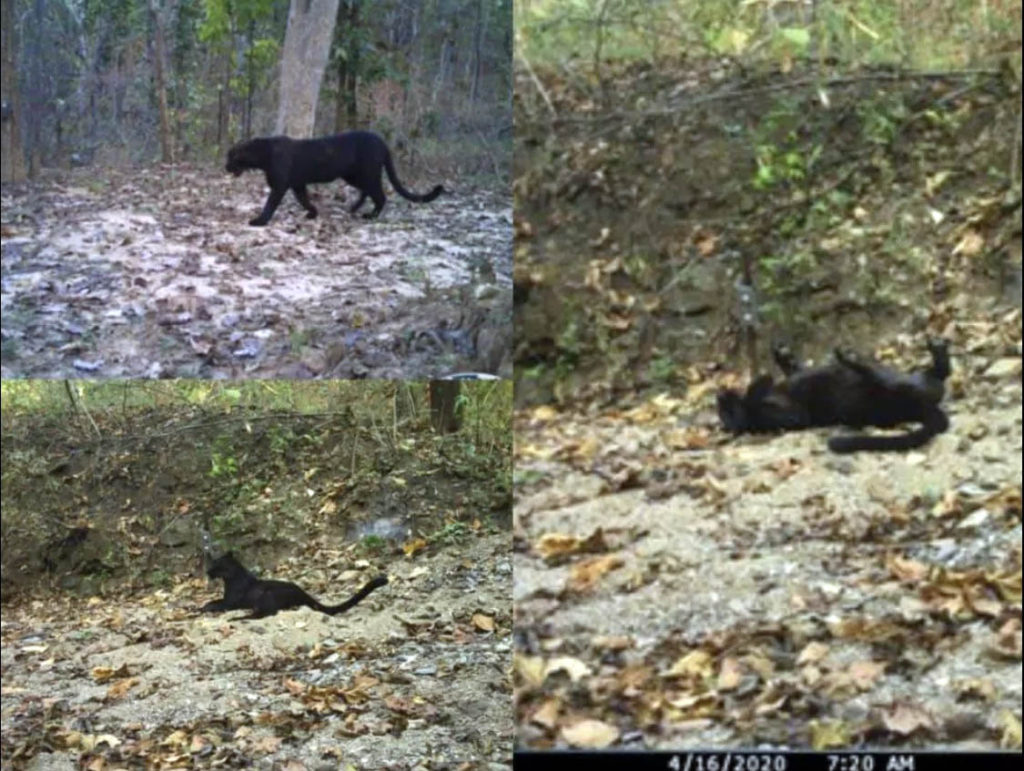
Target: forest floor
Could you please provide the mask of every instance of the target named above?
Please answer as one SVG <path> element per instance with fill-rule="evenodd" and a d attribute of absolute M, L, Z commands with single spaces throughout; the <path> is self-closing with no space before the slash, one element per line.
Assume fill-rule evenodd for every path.
<path fill-rule="evenodd" d="M 769 437 L 724 438 L 712 409 L 716 377 L 678 398 L 665 393 L 626 407 L 523 409 L 516 422 L 515 576 L 517 741 L 521 747 L 714 747 L 1019 749 L 1021 745 L 1021 388 L 1019 355 L 1001 358 L 960 349 L 948 404 L 953 427 L 916 452 L 835 456 L 825 446 L 828 430 Z M 1020 314 L 1012 310 L 1000 332 L 1019 341 Z"/>
<path fill-rule="evenodd" d="M 252 763 L 268 768 L 430 769 L 472 760 L 482 768 L 511 768 L 511 564 L 508 532 L 476 535 L 458 546 L 423 552 L 389 566 L 390 583 L 344 615 L 332 618 L 304 608 L 256 621 L 231 621 L 238 614 L 202 615 L 195 609 L 218 596 L 219 587 L 194 578 L 153 594 L 87 600 L 58 597 L 4 607 L 2 626 L 3 710 L 2 721 L 5 767 L 41 770 L 104 767 L 238 767 Z M 363 578 L 312 586 L 300 576 L 278 576 L 299 582 L 325 602 L 337 601 L 352 592 Z"/>
<path fill-rule="evenodd" d="M 321 185 L 311 190 L 321 216 L 309 221 L 290 193 L 266 228 L 246 224 L 262 207 L 267 189 L 260 174 L 233 178 L 223 172 L 180 165 L 136 170 L 81 169 L 18 186 L 5 184 L 2 196 L 2 377 L 253 377 L 426 378 L 466 369 L 511 375 L 512 204 L 508 191 L 466 188 L 427 204 L 413 204 L 392 193 L 380 219 L 372 222 L 349 214 L 339 192 L 345 185 Z"/>

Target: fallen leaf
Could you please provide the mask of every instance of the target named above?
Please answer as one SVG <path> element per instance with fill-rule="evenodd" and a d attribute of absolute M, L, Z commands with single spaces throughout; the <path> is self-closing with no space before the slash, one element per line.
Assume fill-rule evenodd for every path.
<path fill-rule="evenodd" d="M 526 684 L 535 688 L 542 685 L 546 676 L 546 663 L 542 657 L 538 656 L 529 656 L 516 653 L 514 657 L 513 665 L 515 670 L 526 683 Z"/>
<path fill-rule="evenodd" d="M 854 684 L 859 688 L 864 691 L 868 690 L 873 687 L 884 672 L 886 666 L 884 662 L 870 661 L 858 661 L 850 664 L 848 671 Z"/>
<path fill-rule="evenodd" d="M 426 540 L 422 538 L 418 538 L 403 544 L 402 548 L 407 557 L 412 557 L 419 552 L 426 548 L 428 544 Z"/>
<path fill-rule="evenodd" d="M 548 560 L 573 554 L 579 546 L 580 539 L 575 536 L 557 533 L 548 533 L 542 535 L 534 545 L 534 549 L 543 559 Z"/>
<path fill-rule="evenodd" d="M 697 649 L 677 659 L 669 671 L 663 675 L 668 678 L 679 677 L 697 678 L 702 679 L 710 676 L 712 671 L 713 659 L 707 651 Z"/>
<path fill-rule="evenodd" d="M 898 556 L 893 556 L 887 562 L 887 567 L 892 575 L 899 580 L 908 582 L 924 580 L 928 574 L 928 567 L 926 564 L 916 560 L 908 559 Z"/>
<path fill-rule="evenodd" d="M 717 687 L 718 691 L 731 691 L 738 687 L 742 679 L 743 673 L 743 668 L 738 659 L 728 656 L 722 660 L 718 676 Z"/>
<path fill-rule="evenodd" d="M 124 664 L 116 669 L 108 667 L 96 667 L 91 670 L 91 674 L 94 680 L 98 685 L 117 677 L 121 678 L 128 677 L 130 674 L 127 664 Z"/>
<path fill-rule="evenodd" d="M 549 699 L 531 714 L 530 721 L 547 729 L 552 730 L 556 727 L 560 705 L 558 699 Z"/>
<path fill-rule="evenodd" d="M 821 722 L 811 720 L 810 727 L 811 746 L 815 751 L 848 746 L 851 741 L 851 732 L 846 723 L 837 720 Z"/>
<path fill-rule="evenodd" d="M 277 751 L 280 747 L 283 741 L 282 737 L 272 736 L 265 736 L 255 741 L 253 744 L 254 749 L 266 754 L 271 754 Z"/>
<path fill-rule="evenodd" d="M 551 659 L 545 667 L 544 674 L 545 678 L 550 675 L 562 671 L 566 672 L 573 683 L 577 682 L 584 677 L 589 676 L 592 672 L 591 668 L 578 658 L 565 656 Z"/>
<path fill-rule="evenodd" d="M 828 653 L 830 649 L 827 644 L 815 641 L 805 646 L 798 656 L 797 661 L 797 665 L 820 662 Z"/>
<path fill-rule="evenodd" d="M 559 416 L 556 408 L 546 405 L 535 408 L 531 414 L 532 420 L 538 422 L 547 422 L 553 420 Z"/>
<path fill-rule="evenodd" d="M 589 591 L 603 575 L 624 565 L 624 560 L 615 554 L 592 558 L 585 560 L 573 566 L 567 584 L 569 589 L 578 592 Z"/>
<path fill-rule="evenodd" d="M 882 723 L 888 730 L 903 736 L 908 736 L 920 730 L 929 731 L 934 727 L 934 722 L 929 714 L 921 708 L 901 703 L 896 705 L 891 709 L 882 713 Z"/>
<path fill-rule="evenodd" d="M 477 629 L 482 631 L 491 632 L 495 631 L 496 625 L 494 618 L 481 613 L 475 613 L 472 617 L 472 622 Z"/>
<path fill-rule="evenodd" d="M 592 749 L 599 749 L 607 747 L 614 743 L 619 737 L 620 733 L 617 728 L 607 723 L 597 720 L 587 719 L 568 727 L 563 728 L 561 732 L 562 737 L 570 746 Z"/>
<path fill-rule="evenodd" d="M 106 697 L 107 700 L 113 700 L 123 698 L 131 688 L 138 684 L 138 678 L 132 678 L 122 679 L 111 685 L 107 692 Z"/>
<path fill-rule="evenodd" d="M 1022 748 L 1022 727 L 1020 718 L 1007 709 L 1000 713 L 997 723 L 1000 729 L 1000 748 L 1018 750 Z"/>

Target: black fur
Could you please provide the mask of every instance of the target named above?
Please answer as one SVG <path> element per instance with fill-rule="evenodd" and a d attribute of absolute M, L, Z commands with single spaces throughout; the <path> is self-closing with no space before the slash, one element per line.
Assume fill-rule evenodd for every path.
<path fill-rule="evenodd" d="M 259 579 L 244 568 L 232 554 L 228 553 L 214 560 L 207 571 L 208 577 L 224 579 L 225 595 L 223 599 L 208 603 L 202 607 L 202 612 L 221 612 L 231 610 L 250 610 L 249 614 L 238 619 L 254 619 L 275 615 L 278 611 L 305 606 L 329 615 L 336 615 L 346 611 L 358 603 L 374 590 L 387 584 L 386 576 L 380 575 L 372 579 L 350 598 L 336 606 L 323 605 L 295 584 L 283 581 Z"/>
<path fill-rule="evenodd" d="M 929 368 L 914 373 L 900 373 L 875 363 L 861 361 L 849 353 L 836 349 L 834 363 L 817 368 L 803 369 L 787 349 L 776 347 L 773 351 L 776 362 L 787 376 L 786 380 L 776 384 L 768 374 L 756 378 L 744 393 L 728 389 L 719 392 L 717 399 L 719 416 L 726 430 L 737 434 L 843 425 L 855 428 L 870 426 L 890 428 L 902 423 L 919 423 L 920 427 L 902 434 L 888 436 L 842 435 L 829 438 L 829 448 L 835 452 L 906 450 L 921 446 L 949 427 L 949 419 L 939 406 L 944 393 L 944 382 L 951 372 L 946 341 L 932 340 L 927 343 L 933 361 Z"/>
<path fill-rule="evenodd" d="M 360 191 L 360 197 L 349 209 L 354 214 L 369 196 L 375 202 L 373 211 L 364 215 L 367 219 L 378 217 L 386 202 L 382 184 L 382 172 L 386 171 L 393 188 L 406 199 L 416 202 L 430 202 L 446 191 L 439 184 L 426 194 L 416 194 L 406 189 L 399 180 L 387 144 L 378 134 L 365 131 L 352 131 L 320 138 L 295 140 L 284 136 L 255 138 L 236 144 L 229 151 L 225 170 L 237 176 L 250 169 L 258 169 L 265 172 L 266 181 L 271 190 L 261 213 L 248 224 L 261 227 L 268 223 L 288 190 L 292 191 L 311 219 L 319 214 L 307 194 L 307 184 L 329 182 L 340 178 Z"/>

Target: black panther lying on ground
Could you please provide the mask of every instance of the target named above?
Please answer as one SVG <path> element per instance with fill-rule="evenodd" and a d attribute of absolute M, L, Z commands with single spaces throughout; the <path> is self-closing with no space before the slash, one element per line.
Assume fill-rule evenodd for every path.
<path fill-rule="evenodd" d="M 248 615 L 240 617 L 236 620 L 261 618 L 273 615 L 282 610 L 306 606 L 325 614 L 336 615 L 346 611 L 358 603 L 374 590 L 387 584 L 387 577 L 381 574 L 372 579 L 350 598 L 336 606 L 324 606 L 294 583 L 277 580 L 266 580 L 258 578 L 244 568 L 232 554 L 228 553 L 213 561 L 207 572 L 211 578 L 224 579 L 225 595 L 223 599 L 208 603 L 202 607 L 202 612 L 221 612 L 231 610 L 250 610 Z"/>
<path fill-rule="evenodd" d="M 354 214 L 369 196 L 374 201 L 374 210 L 363 217 L 372 218 L 378 217 L 386 202 L 382 184 L 382 171 L 386 171 L 391 184 L 400 195 L 413 202 L 430 202 L 446 191 L 440 184 L 425 194 L 416 194 L 406 189 L 398 178 L 389 148 L 379 135 L 365 131 L 352 131 L 320 138 L 295 140 L 284 136 L 255 138 L 235 144 L 229 151 L 225 170 L 237 176 L 249 169 L 264 170 L 270 193 L 261 213 L 248 223 L 254 227 L 268 224 L 287 191 L 291 189 L 311 220 L 317 216 L 317 210 L 308 197 L 307 184 L 329 182 L 339 178 L 361 191 L 358 200 L 349 209 Z"/>
<path fill-rule="evenodd" d="M 775 384 L 769 374 L 755 379 L 744 393 L 729 389 L 719 391 L 717 398 L 719 416 L 726 430 L 738 434 L 842 425 L 858 428 L 869 426 L 888 428 L 907 422 L 921 423 L 920 427 L 902 434 L 888 436 L 842 435 L 829 438 L 828 446 L 834 452 L 905 450 L 921 446 L 949 427 L 949 419 L 939 406 L 944 393 L 944 382 L 951 372 L 947 341 L 931 340 L 927 344 L 932 357 L 931 367 L 914 373 L 900 373 L 875 363 L 861 361 L 849 353 L 836 349 L 834 363 L 814 368 L 802 368 L 789 351 L 776 345 L 773 351 L 775 360 L 786 375 L 786 380 Z"/>

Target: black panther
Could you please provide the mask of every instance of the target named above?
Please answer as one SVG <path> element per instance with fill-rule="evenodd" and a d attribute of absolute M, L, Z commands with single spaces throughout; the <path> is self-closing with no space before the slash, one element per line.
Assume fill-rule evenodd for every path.
<path fill-rule="evenodd" d="M 360 191 L 359 199 L 349 209 L 354 214 L 369 196 L 373 200 L 374 209 L 363 217 L 376 219 L 386 203 L 382 185 L 382 171 L 386 172 L 395 190 L 408 200 L 421 203 L 434 200 L 446 190 L 439 184 L 425 194 L 417 194 L 406 189 L 398 179 L 390 151 L 382 137 L 369 131 L 351 131 L 335 135 L 312 139 L 293 139 L 283 136 L 254 138 L 234 145 L 229 151 L 226 166 L 228 172 L 236 176 L 251 168 L 264 171 L 270 193 L 261 213 L 248 223 L 253 226 L 262 226 L 268 223 L 288 190 L 292 190 L 310 220 L 319 214 L 307 194 L 307 184 L 329 182 L 340 178 Z"/>
<path fill-rule="evenodd" d="M 295 584 L 283 581 L 259 579 L 243 567 L 232 554 L 228 553 L 214 560 L 207 571 L 209 577 L 224 579 L 225 595 L 223 599 L 208 603 L 202 607 L 202 612 L 221 612 L 231 610 L 250 610 L 249 614 L 238 619 L 255 619 L 275 615 L 278 611 L 305 606 L 326 614 L 335 615 L 345 612 L 366 597 L 374 590 L 387 584 L 387 576 L 379 575 L 372 579 L 347 600 L 335 606 L 323 605 Z"/>
<path fill-rule="evenodd" d="M 788 350 L 779 346 L 773 349 L 774 359 L 787 378 L 776 384 L 769 375 L 762 375 L 752 382 L 745 393 L 730 389 L 719 391 L 717 398 L 719 416 L 725 429 L 734 434 L 792 430 L 841 425 L 857 428 L 868 426 L 890 428 L 902 423 L 920 423 L 918 428 L 896 435 L 839 435 L 829 439 L 828 446 L 834 452 L 906 450 L 922 446 L 934 436 L 947 430 L 949 421 L 940 404 L 951 368 L 946 340 L 930 340 L 927 344 L 932 357 L 932 366 L 916 372 L 901 373 L 873 362 L 862 361 L 849 352 L 836 348 L 835 362 L 816 368 L 802 368 Z"/>

